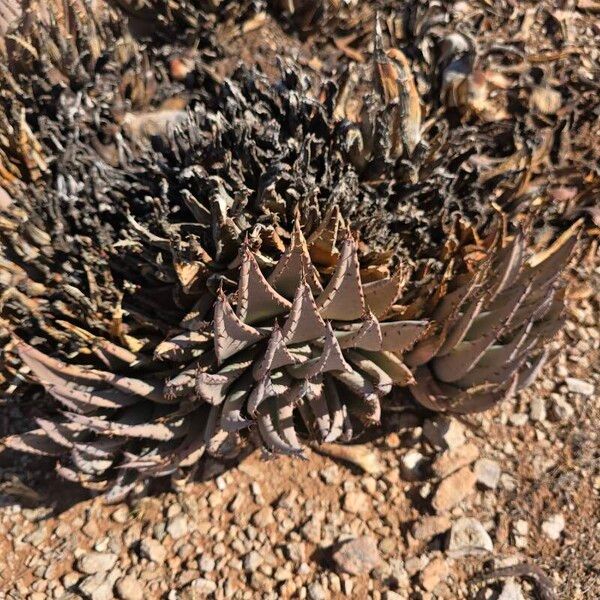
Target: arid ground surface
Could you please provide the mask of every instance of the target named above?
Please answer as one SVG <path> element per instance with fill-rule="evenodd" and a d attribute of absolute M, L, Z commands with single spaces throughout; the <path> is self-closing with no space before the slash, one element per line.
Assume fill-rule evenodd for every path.
<path fill-rule="evenodd" d="M 205 459 L 198 480 L 178 493 L 155 486 L 147 497 L 111 506 L 55 476 L 52 462 L 0 450 L 0 598 L 42 600 L 46 598 L 138 599 L 147 598 L 388 598 L 472 598 L 512 600 L 531 598 L 591 599 L 600 597 L 600 269 L 597 222 L 585 221 L 581 247 L 567 273 L 567 325 L 551 346 L 551 359 L 536 383 L 510 401 L 485 414 L 449 420 L 418 410 L 384 411 L 381 427 L 340 452 L 340 448 L 310 448 L 306 460 L 266 456 L 257 449 L 236 465 Z M 481 42 L 488 45 L 494 35 L 500 48 L 517 31 L 549 83 L 563 90 L 577 84 L 560 78 L 583 70 L 598 74 L 598 2 L 514 2 L 514 16 L 502 30 L 482 29 Z M 228 54 L 213 64 L 215 78 L 226 77 L 240 60 L 250 65 L 258 62 L 265 73 L 277 76 L 276 55 L 288 55 L 318 73 L 331 73 L 338 61 L 364 61 L 360 44 L 349 38 L 297 38 L 267 15 L 251 22 L 244 37 L 232 32 Z M 579 164 L 598 160 L 598 121 L 590 119 L 571 132 L 570 147 L 580 152 L 568 167 L 576 172 Z M 37 406 L 6 400 L 0 406 L 0 436 L 24 430 L 36 414 Z M 548 38 L 561 37 L 560 52 Z M 494 3 L 480 2 L 491 12 Z"/>

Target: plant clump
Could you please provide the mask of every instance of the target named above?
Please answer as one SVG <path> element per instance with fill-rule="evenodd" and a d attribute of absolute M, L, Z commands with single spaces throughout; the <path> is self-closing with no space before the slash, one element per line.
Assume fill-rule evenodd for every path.
<path fill-rule="evenodd" d="M 280 78 L 276 83 L 256 69 L 240 66 L 223 79 L 206 62 L 224 53 L 209 24 L 216 21 L 244 22 L 228 2 L 217 2 L 193 19 L 184 1 L 172 15 L 162 1 L 144 13 L 127 6 L 130 23 L 110 4 L 71 3 L 63 13 L 26 11 L 0 67 L 4 116 L 0 124 L 0 340 L 3 346 L 0 385 L 7 396 L 52 398 L 32 429 L 4 438 L 10 448 L 56 457 L 59 474 L 118 500 L 149 478 L 169 475 L 177 482 L 191 477 L 203 453 L 228 459 L 256 440 L 268 451 L 301 456 L 304 442 L 348 441 L 369 426 L 380 423 L 387 402 L 418 403 L 430 411 L 461 412 L 483 411 L 532 381 L 546 358 L 545 344 L 560 327 L 563 302 L 560 275 L 577 241 L 572 229 L 541 254 L 528 249 L 531 213 L 510 214 L 488 197 L 496 179 L 480 177 L 470 160 L 480 143 L 470 128 L 449 126 L 424 100 L 408 54 L 396 48 L 385 49 L 381 22 L 375 23 L 372 59 L 337 79 L 319 80 L 293 61 L 280 60 Z M 154 20 L 181 33 L 191 28 L 202 40 L 195 46 L 144 43 L 137 18 Z M 348 3 L 325 3 L 309 19 L 294 2 L 295 19 L 304 14 L 307 30 L 323 15 L 346 14 Z"/>

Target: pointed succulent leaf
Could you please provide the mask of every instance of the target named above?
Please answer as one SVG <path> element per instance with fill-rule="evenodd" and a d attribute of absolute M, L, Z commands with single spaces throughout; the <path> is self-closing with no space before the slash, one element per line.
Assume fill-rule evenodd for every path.
<path fill-rule="evenodd" d="M 380 327 L 382 336 L 382 349 L 398 353 L 402 353 L 412 348 L 417 341 L 424 336 L 430 326 L 429 321 L 390 321 L 380 323 Z"/>
<path fill-rule="evenodd" d="M 433 360 L 432 367 L 437 377 L 446 382 L 455 382 L 469 372 L 485 352 L 502 333 L 507 324 L 508 324 L 527 294 L 529 288 L 519 288 L 510 302 L 496 312 L 493 319 L 489 321 L 486 331 L 476 339 L 461 342 L 449 353 Z"/>
<path fill-rule="evenodd" d="M 399 298 L 406 281 L 406 277 L 402 270 L 399 268 L 394 276 L 369 283 L 363 285 L 364 296 L 367 307 L 377 318 L 384 318 Z"/>
<path fill-rule="evenodd" d="M 217 358 L 218 364 L 222 364 L 225 360 L 251 345 L 257 343 L 263 336 L 260 331 L 244 323 L 234 312 L 228 300 L 221 291 L 215 304 L 214 315 L 214 339 L 215 353 Z"/>
<path fill-rule="evenodd" d="M 404 386 L 408 385 L 414 382 L 413 373 L 395 353 L 385 351 L 373 352 L 360 350 L 360 353 L 384 370 L 391 379 L 395 385 Z"/>
<path fill-rule="evenodd" d="M 318 273 L 310 259 L 306 241 L 298 224 L 294 228 L 291 244 L 279 260 L 268 279 L 269 284 L 280 294 L 287 298 L 293 298 L 303 279 L 307 282 L 313 294 L 317 295 L 323 290 Z"/>
<path fill-rule="evenodd" d="M 274 290 L 265 278 L 260 269 L 253 254 L 246 248 L 243 254 L 237 296 L 237 316 L 245 323 L 250 324 L 288 312 L 291 307 L 290 302 Z"/>
<path fill-rule="evenodd" d="M 344 321 L 350 321 L 358 319 L 364 314 L 366 309 L 360 276 L 360 270 L 355 241 L 349 236 L 343 243 L 340 257 L 336 265 L 335 271 L 323 291 L 317 299 L 317 305 L 322 318 Z"/>
<path fill-rule="evenodd" d="M 16 435 L 14 435 L 4 438 L 3 443 L 10 448 L 22 452 L 44 456 L 59 456 L 65 452 L 65 447 L 57 443 L 50 438 L 42 428 Z"/>
<path fill-rule="evenodd" d="M 365 355 L 355 351 L 349 350 L 347 354 L 349 360 L 354 368 L 366 374 L 373 384 L 377 395 L 384 396 L 391 392 L 393 381 L 390 375 L 373 361 L 366 357 Z"/>
<path fill-rule="evenodd" d="M 226 365 L 214 374 L 203 372 L 198 372 L 196 378 L 196 392 L 199 398 L 210 404 L 215 405 L 221 404 L 224 400 L 228 389 L 235 381 L 239 379 L 252 363 L 257 350 L 252 348 L 236 356 L 236 360 Z"/>
<path fill-rule="evenodd" d="M 359 348 L 376 351 L 382 349 L 382 335 L 380 323 L 371 312 L 363 320 L 360 326 L 355 326 L 348 331 L 335 331 L 336 337 L 342 349 L 353 348 Z"/>
<path fill-rule="evenodd" d="M 282 366 L 294 364 L 299 361 L 299 358 L 290 353 L 284 341 L 281 329 L 276 325 L 273 330 L 266 349 L 262 359 L 256 362 L 253 369 L 254 378 L 258 381 L 264 378 L 269 371 L 277 369 Z"/>
<path fill-rule="evenodd" d="M 282 328 L 282 334 L 286 344 L 298 344 L 312 340 L 316 340 L 325 336 L 326 330 L 325 322 L 319 313 L 309 286 L 304 280 L 297 289 L 294 298 L 290 312 Z"/>
<path fill-rule="evenodd" d="M 352 369 L 345 360 L 341 348 L 334 335 L 330 324 L 328 323 L 326 327 L 325 338 L 322 351 L 319 357 L 312 359 L 300 364 L 287 367 L 287 371 L 295 378 L 311 378 L 329 371 L 348 371 Z"/>

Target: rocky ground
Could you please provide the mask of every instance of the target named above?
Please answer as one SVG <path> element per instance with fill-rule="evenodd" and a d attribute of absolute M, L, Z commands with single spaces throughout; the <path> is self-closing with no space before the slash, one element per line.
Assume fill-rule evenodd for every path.
<path fill-rule="evenodd" d="M 344 448 L 337 446 L 309 452 L 307 461 L 282 458 L 268 460 L 257 451 L 233 468 L 214 461 L 204 463 L 201 479 L 180 493 L 159 490 L 128 505 L 107 506 L 98 498 L 88 498 L 55 478 L 51 466 L 23 456 L 0 454 L 3 481 L 0 514 L 0 597 L 39 600 L 47 598 L 135 599 L 150 598 L 372 598 L 376 599 L 493 598 L 508 600 L 536 597 L 574 599 L 600 597 L 600 460 L 599 447 L 600 391 L 598 315 L 600 268 L 592 252 L 582 258 L 569 290 L 569 318 L 563 335 L 553 343 L 554 358 L 539 382 L 514 400 L 490 413 L 457 421 L 410 411 L 384 413 L 383 436 Z M 10 406 L 6 418 L 19 418 L 19 408 Z"/>
<path fill-rule="evenodd" d="M 416 410 L 385 411 L 381 429 L 352 446 L 316 448 L 307 451 L 308 460 L 266 457 L 257 449 L 236 466 L 205 460 L 197 481 L 178 493 L 157 487 L 149 496 L 111 507 L 57 478 L 52 463 L 0 449 L 0 598 L 36 600 L 81 598 L 104 599 L 204 598 L 399 599 L 467 598 L 511 600 L 530 598 L 577 600 L 600 598 L 600 264 L 597 241 L 599 230 L 588 228 L 585 246 L 571 272 L 566 330 L 551 344 L 552 359 L 536 384 L 513 400 L 486 414 L 451 420 Z M 256 19 L 246 36 L 231 38 L 231 58 L 215 62 L 215 79 L 227 74 L 239 59 L 249 63 L 265 55 L 263 71 L 276 70 L 270 57 L 288 52 L 302 64 L 326 73 L 341 56 L 364 60 L 347 42 L 316 48 L 283 35 L 279 29 L 267 36 Z M 555 11 L 544 26 L 573 43 L 598 39 L 600 28 L 587 17 L 598 12 L 597 2 L 578 0 L 579 12 Z M 32 410 L 9 399 L 0 404 L 0 435 L 25 429 Z M 579 126 L 572 138 L 597 154 L 597 135 Z M 591 72 L 598 57 L 598 44 L 590 42 L 580 61 Z M 567 54 L 538 55 L 540 65 L 552 60 L 560 66 L 568 64 Z M 493 14 L 492 3 L 455 3 L 459 13 L 486 5 Z M 485 35 L 495 40 L 497 30 L 490 26 Z M 521 2 L 533 11 L 539 3 Z"/>

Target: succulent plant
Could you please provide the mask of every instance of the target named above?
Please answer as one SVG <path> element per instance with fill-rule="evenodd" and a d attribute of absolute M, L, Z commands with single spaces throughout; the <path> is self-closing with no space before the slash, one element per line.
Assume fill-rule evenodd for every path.
<path fill-rule="evenodd" d="M 416 382 L 410 386 L 412 394 L 421 405 L 436 411 L 463 413 L 484 411 L 530 384 L 540 371 L 548 356 L 546 344 L 561 328 L 564 305 L 563 291 L 557 281 L 575 246 L 576 236 L 565 237 L 541 257 L 526 257 L 525 236 L 518 231 L 510 243 L 494 252 L 471 272 L 454 277 L 428 306 L 428 312 L 438 328 L 420 342 L 406 355 L 405 361 L 413 370 Z"/>
<path fill-rule="evenodd" d="M 400 387 L 429 409 L 462 412 L 485 409 L 529 381 L 543 363 L 543 344 L 559 326 L 562 298 L 556 279 L 575 240 L 551 248 L 548 259 L 527 258 L 524 234 L 479 238 L 497 212 L 486 195 L 495 183 L 462 166 L 476 149 L 470 130 L 449 131 L 444 122 L 425 128 L 417 88 L 407 57 L 398 50 L 384 50 L 378 27 L 370 80 L 359 112 L 346 111 L 347 90 L 333 82 L 315 82 L 298 66 L 282 62 L 279 83 L 243 66 L 218 85 L 202 61 L 191 60 L 183 78 L 169 68 L 172 53 L 139 43 L 109 9 L 100 16 L 77 11 L 64 24 L 24 23 L 22 31 L 38 59 L 23 49 L 4 60 L 0 75 L 8 86 L 0 98 L 7 110 L 0 126 L 0 284 L 1 389 L 17 397 L 24 382 L 42 385 L 59 409 L 37 418 L 38 428 L 5 439 L 12 448 L 57 456 L 59 473 L 117 500 L 148 477 L 170 475 L 178 480 L 192 474 L 202 453 L 228 457 L 238 452 L 248 429 L 271 451 L 301 456 L 301 440 L 341 441 L 380 419 L 383 401 Z M 68 41 L 59 42 L 68 25 Z"/>
<path fill-rule="evenodd" d="M 346 232 L 336 248 L 331 220 L 306 240 L 298 224 L 289 246 L 269 271 L 258 265 L 262 255 L 245 245 L 240 252 L 237 291 L 227 294 L 220 288 L 215 298 L 203 298 L 201 304 L 182 320 L 181 329 L 156 347 L 153 356 L 136 354 L 107 340 L 89 335 L 89 344 L 111 370 L 67 364 L 50 357 L 19 340 L 16 350 L 33 375 L 60 404 L 65 420 L 60 424 L 38 419 L 39 429 L 4 440 L 9 447 L 63 457 L 58 471 L 85 484 L 118 471 L 142 477 L 170 474 L 195 463 L 202 452 L 225 456 L 235 450 L 239 431 L 255 425 L 266 449 L 296 455 L 303 453 L 295 421 L 301 418 L 303 434 L 326 442 L 351 438 L 355 419 L 364 423 L 377 423 L 381 415 L 380 399 L 390 393 L 392 386 L 414 383 L 410 370 L 403 364 L 400 356 L 427 332 L 427 320 L 402 321 L 394 309 L 405 279 L 401 273 L 363 285 L 355 240 Z M 326 275 L 315 268 L 311 255 L 330 259 Z M 73 467 L 84 474 L 76 476 Z"/>

